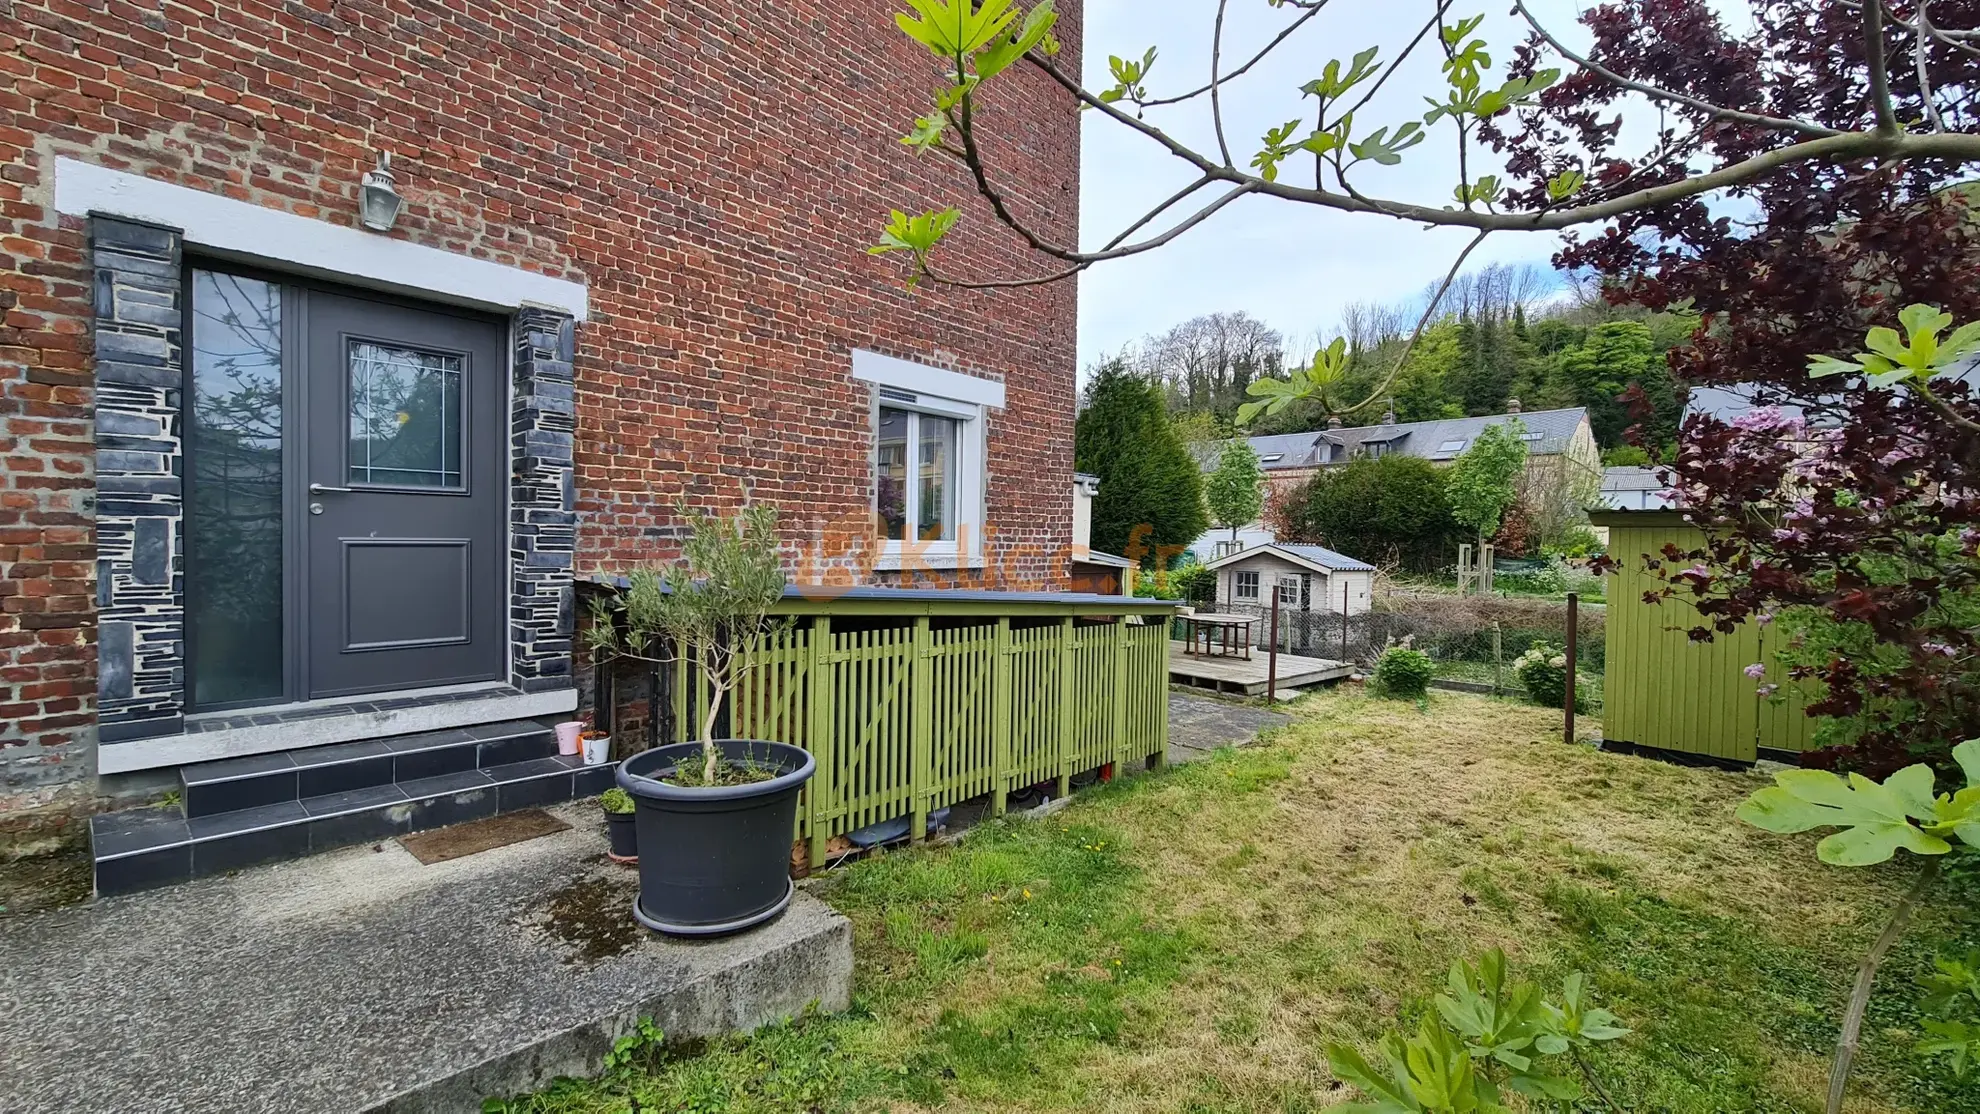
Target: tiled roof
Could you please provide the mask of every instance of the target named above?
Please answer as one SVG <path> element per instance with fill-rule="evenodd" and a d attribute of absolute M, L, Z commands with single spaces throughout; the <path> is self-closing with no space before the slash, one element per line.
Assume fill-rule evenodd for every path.
<path fill-rule="evenodd" d="M 1360 447 L 1378 443 L 1388 446 L 1388 451 L 1438 461 L 1452 460 L 1487 428 L 1518 417 L 1528 431 L 1530 452 L 1535 455 L 1553 455 L 1565 452 L 1586 415 L 1585 408 L 1577 408 L 1334 429 L 1248 438 L 1265 471 L 1310 468 L 1349 460 Z M 1205 472 L 1214 470 L 1224 442 L 1197 442 L 1191 446 Z"/>
<path fill-rule="evenodd" d="M 1346 556 L 1330 549 L 1318 545 L 1274 543 L 1274 547 L 1299 556 L 1336 571 L 1373 571 L 1373 565 Z"/>
<path fill-rule="evenodd" d="M 1231 553 L 1207 563 L 1206 568 L 1215 569 L 1271 551 L 1277 551 L 1282 555 L 1334 572 L 1374 571 L 1374 566 L 1318 545 L 1278 543 L 1272 542 Z"/>
<path fill-rule="evenodd" d="M 1652 491 L 1664 489 L 1669 485 L 1659 477 L 1659 469 L 1655 467 L 1625 466 L 1617 466 L 1604 469 L 1602 491 Z"/>

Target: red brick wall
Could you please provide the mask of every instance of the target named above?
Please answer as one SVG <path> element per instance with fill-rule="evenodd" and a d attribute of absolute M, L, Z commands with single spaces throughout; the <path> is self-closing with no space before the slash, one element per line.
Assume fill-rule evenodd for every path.
<path fill-rule="evenodd" d="M 967 216 L 949 267 L 1006 274 L 1039 268 L 991 219 L 954 166 L 896 144 L 932 86 L 932 60 L 892 26 L 897 0 L 499 0 L 162 0 L 12 0 L 0 15 L 0 603 L 0 812 L 39 803 L 84 760 L 70 735 L 88 722 L 94 695 L 88 280 L 82 222 L 52 213 L 52 163 L 58 153 L 348 225 L 360 176 L 384 147 L 410 206 L 393 235 L 588 283 L 592 318 L 578 329 L 579 576 L 666 555 L 677 496 L 711 507 L 751 498 L 780 504 L 793 543 L 863 517 L 870 505 L 868 388 L 848 377 L 855 346 L 1005 379 L 1010 405 L 991 417 L 989 508 L 996 568 L 1030 580 L 1053 575 L 1069 544 L 1076 303 L 1072 284 L 993 294 L 904 291 L 894 262 L 865 254 L 886 209 L 962 205 Z M 1004 183 L 1027 215 L 1064 242 L 1076 240 L 1078 122 L 1070 104 L 1034 72 L 999 83 L 986 124 Z M 1079 3 L 1060 2 L 1067 59 L 1079 58 Z"/>

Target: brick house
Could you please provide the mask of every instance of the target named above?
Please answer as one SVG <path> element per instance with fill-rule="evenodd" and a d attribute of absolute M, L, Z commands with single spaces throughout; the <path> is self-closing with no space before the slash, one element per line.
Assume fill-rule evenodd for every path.
<path fill-rule="evenodd" d="M 990 295 L 904 288 L 894 264 L 865 254 L 888 207 L 964 207 L 957 255 L 979 270 L 1018 269 L 1022 244 L 997 232 L 961 173 L 894 142 L 924 105 L 928 56 L 893 28 L 894 0 L 455 4 L 424 0 L 147 6 L 15 0 L 0 28 L 0 612 L 0 833 L 43 834 L 185 763 L 280 761 L 299 741 L 360 747 L 377 735 L 568 713 L 579 702 L 572 619 L 583 583 L 673 551 L 677 500 L 712 509 L 765 500 L 780 506 L 795 578 L 840 583 L 1063 587 L 1071 530 L 1076 291 L 1070 283 Z M 1056 239 L 1077 240 L 1078 114 L 1041 76 L 1016 74 L 1000 100 L 1007 189 Z M 360 223 L 362 185 L 383 168 L 404 209 L 383 233 Z M 1058 36 L 1079 56 L 1079 5 L 1061 0 Z"/>

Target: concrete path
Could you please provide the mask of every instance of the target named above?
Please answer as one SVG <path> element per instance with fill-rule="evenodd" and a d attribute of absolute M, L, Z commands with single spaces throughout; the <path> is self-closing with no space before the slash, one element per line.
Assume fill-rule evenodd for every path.
<path fill-rule="evenodd" d="M 1248 742 L 1262 730 L 1292 722 L 1289 715 L 1256 706 L 1171 691 L 1169 698 L 1170 731 L 1168 754 L 1171 762 L 1186 762 L 1202 758 L 1215 749 Z"/>
<path fill-rule="evenodd" d="M 630 916 L 636 875 L 604 860 L 602 823 L 594 801 L 552 809 L 573 829 L 426 867 L 392 841 L 93 904 L 0 920 L 0 1110 L 12 1114 L 430 1111 L 478 1111 L 482 1097 L 538 1088 L 556 1075 L 595 1074 L 610 1043 L 646 1014 L 674 1038 L 748 1029 L 819 1003 L 829 1010 L 847 1006 L 852 964 L 850 925 L 804 893 L 778 922 L 742 936 L 705 944 L 669 943 L 639 928 Z"/>

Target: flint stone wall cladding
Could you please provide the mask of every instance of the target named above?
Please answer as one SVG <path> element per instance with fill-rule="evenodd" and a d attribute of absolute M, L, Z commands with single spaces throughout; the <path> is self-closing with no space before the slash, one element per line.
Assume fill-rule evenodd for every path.
<path fill-rule="evenodd" d="M 575 407 L 573 374 L 574 322 L 570 315 L 527 307 L 514 316 L 510 526 L 512 592 L 510 626 L 513 684 L 529 693 L 571 685 L 574 605 L 573 562 L 576 539 L 575 489 L 573 463 Z"/>
<path fill-rule="evenodd" d="M 64 156 L 350 227 L 360 178 L 387 149 L 407 207 L 391 236 L 587 284 L 591 311 L 555 361 L 571 365 L 571 425 L 544 400 L 519 431 L 532 498 L 519 524 L 538 527 L 525 558 L 558 560 L 562 511 L 577 514 L 569 562 L 579 580 L 669 558 L 677 551 L 676 499 L 720 512 L 751 498 L 779 506 L 796 566 L 893 584 L 905 575 L 869 572 L 830 540 L 872 522 L 872 388 L 850 377 L 850 352 L 862 348 L 1004 381 L 1010 403 L 988 417 L 989 587 L 1060 584 L 1070 539 L 1076 288 L 1070 283 L 992 293 L 904 287 L 898 261 L 866 254 L 887 209 L 962 208 L 944 258 L 968 275 L 1036 274 L 1039 261 L 997 221 L 959 168 L 916 156 L 893 141 L 925 108 L 932 59 L 892 25 L 899 0 L 792 5 L 771 0 L 569 0 L 565 3 L 339 0 L 334 4 L 137 5 L 11 0 L 0 23 L 0 777 L 0 813 L 48 801 L 58 785 L 86 785 L 94 767 L 98 608 L 130 608 L 131 672 L 105 677 L 107 719 L 160 713 L 177 640 L 134 616 L 163 559 L 177 578 L 178 523 L 155 509 L 178 491 L 157 441 L 168 407 L 147 407 L 179 382 L 163 365 L 176 306 L 127 297 L 101 354 L 126 378 L 96 393 L 89 222 L 54 212 L 55 159 Z M 1045 74 L 1012 72 L 985 113 L 987 152 L 1016 211 L 1055 242 L 1078 240 L 1078 112 Z M 541 682 L 569 625 L 566 597 L 548 575 L 519 586 L 509 622 L 530 631 L 530 656 L 511 663 L 517 683 Z M 123 490 L 102 497 L 125 506 L 95 535 L 89 502 L 100 448 Z M 557 435 L 571 436 L 568 489 L 548 499 Z M 1065 57 L 1080 56 L 1080 3 L 1060 2 Z M 98 446 L 98 435 L 142 443 Z"/>
<path fill-rule="evenodd" d="M 183 394 L 181 240 L 177 231 L 98 216 L 89 220 L 96 357 L 97 616 L 99 629 L 98 732 L 101 743 L 177 730 L 184 714 L 183 609 L 181 570 L 182 451 L 180 414 Z"/>

